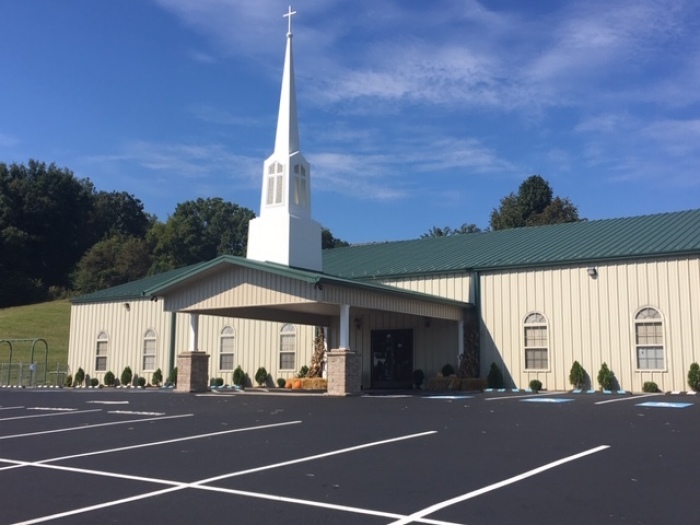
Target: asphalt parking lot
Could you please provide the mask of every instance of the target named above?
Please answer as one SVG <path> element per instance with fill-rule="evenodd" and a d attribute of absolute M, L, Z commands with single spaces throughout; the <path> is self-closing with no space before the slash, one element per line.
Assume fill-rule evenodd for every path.
<path fill-rule="evenodd" d="M 404 524 L 492 524 L 691 523 L 696 521 L 697 466 L 700 462 L 700 396 L 644 396 L 554 393 L 535 395 L 511 392 L 448 396 L 372 395 L 336 399 L 321 395 L 233 393 L 189 394 L 150 390 L 4 390 L 0 393 L 0 523 L 150 523 L 260 522 Z"/>

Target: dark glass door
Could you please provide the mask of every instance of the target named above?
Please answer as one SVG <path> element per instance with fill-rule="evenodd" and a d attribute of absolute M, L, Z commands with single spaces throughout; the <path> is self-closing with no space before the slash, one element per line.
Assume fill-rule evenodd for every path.
<path fill-rule="evenodd" d="M 398 330 L 373 330 L 371 337 L 372 371 L 372 388 L 411 388 L 412 384 L 413 350 L 413 331 L 409 329 L 402 329 Z"/>

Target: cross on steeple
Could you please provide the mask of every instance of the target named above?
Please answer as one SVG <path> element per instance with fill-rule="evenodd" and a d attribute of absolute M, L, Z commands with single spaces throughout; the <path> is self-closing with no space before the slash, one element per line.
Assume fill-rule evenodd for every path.
<path fill-rule="evenodd" d="M 288 18 L 288 31 L 287 36 L 291 36 L 292 32 L 291 28 L 292 24 L 292 16 L 296 14 L 297 14 L 297 12 L 292 10 L 291 6 L 289 6 L 289 8 L 288 13 L 282 15 L 287 18 Z"/>

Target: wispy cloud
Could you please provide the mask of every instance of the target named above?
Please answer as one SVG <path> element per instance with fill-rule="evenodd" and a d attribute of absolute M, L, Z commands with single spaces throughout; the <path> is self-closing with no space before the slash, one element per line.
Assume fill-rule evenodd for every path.
<path fill-rule="evenodd" d="M 6 147 L 8 148 L 16 146 L 20 143 L 19 139 L 11 135 L 0 132 L 0 147 Z"/>

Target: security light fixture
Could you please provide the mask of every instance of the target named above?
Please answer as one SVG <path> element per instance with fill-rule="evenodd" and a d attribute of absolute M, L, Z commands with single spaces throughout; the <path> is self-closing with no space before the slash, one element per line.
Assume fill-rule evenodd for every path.
<path fill-rule="evenodd" d="M 587 270 L 588 275 L 592 278 L 595 279 L 597 278 L 598 272 L 597 274 L 597 269 L 594 267 L 589 267 Z"/>

